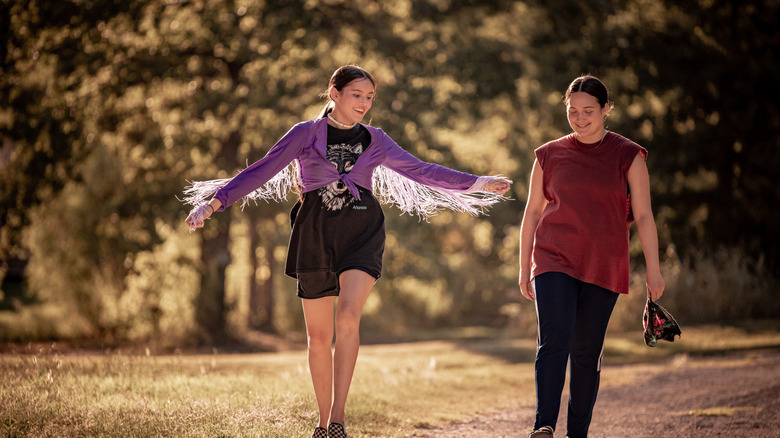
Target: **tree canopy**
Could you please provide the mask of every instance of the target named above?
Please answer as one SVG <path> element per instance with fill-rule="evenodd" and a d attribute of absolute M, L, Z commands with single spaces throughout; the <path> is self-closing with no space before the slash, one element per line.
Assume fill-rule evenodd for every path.
<path fill-rule="evenodd" d="M 230 312 L 244 307 L 247 285 L 275 280 L 273 293 L 280 295 L 275 325 L 300 326 L 289 285 L 277 270 L 286 241 L 288 204 L 232 209 L 209 222 L 201 234 L 189 235 L 182 222 L 187 210 L 176 199 L 188 181 L 230 176 L 261 157 L 295 122 L 316 116 L 330 73 L 341 64 L 357 63 L 371 71 L 379 81 L 378 100 L 368 117 L 417 157 L 476 174 L 504 174 L 515 180 L 512 199 L 479 219 L 443 212 L 426 224 L 388 207 L 388 241 L 383 278 L 366 306 L 374 328 L 396 334 L 411 319 L 424 326 L 443 324 L 506 324 L 505 305 L 516 299 L 517 237 L 535 147 L 569 132 L 560 98 L 568 83 L 579 74 L 592 73 L 604 79 L 616 104 L 607 126 L 646 147 L 662 253 L 693 262 L 725 248 L 738 250 L 777 280 L 780 260 L 780 192 L 775 171 L 780 167 L 780 116 L 772 96 L 778 95 L 778 64 L 772 57 L 779 46 L 778 1 L 633 0 L 582 2 L 431 0 L 421 1 L 97 0 L 11 0 L 0 6 L 0 28 L 5 42 L 0 49 L 0 285 L 14 260 L 25 262 L 25 289 L 40 303 L 55 303 L 70 325 L 53 331 L 115 339 L 186 336 L 194 331 L 223 330 Z"/>

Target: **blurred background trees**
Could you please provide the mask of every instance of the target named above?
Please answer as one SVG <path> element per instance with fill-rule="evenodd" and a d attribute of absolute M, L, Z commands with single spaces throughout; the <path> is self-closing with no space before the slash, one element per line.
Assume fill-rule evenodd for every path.
<path fill-rule="evenodd" d="M 263 155 L 295 122 L 316 116 L 330 74 L 341 64 L 357 63 L 371 71 L 379 82 L 378 100 L 368 117 L 419 158 L 478 174 L 504 174 L 515 180 L 511 198 L 479 219 L 444 211 L 427 223 L 386 208 L 388 236 L 384 272 L 365 308 L 364 329 L 378 338 L 410 336 L 417 329 L 482 325 L 528 334 L 534 324 L 533 310 L 517 292 L 517 239 L 535 147 L 569 132 L 561 101 L 566 85 L 581 73 L 597 74 L 610 86 L 616 105 L 607 127 L 646 146 L 668 294 L 663 299 L 681 321 L 701 323 L 777 317 L 780 199 L 776 171 L 780 166 L 780 118 L 773 97 L 778 95 L 778 2 L 624 0 L 591 2 L 489 1 L 261 1 L 252 0 L 9 1 L 0 6 L 0 28 L 5 42 L 0 49 L 0 340 L 84 339 L 106 343 L 138 341 L 170 346 L 213 343 L 254 330 L 287 334 L 303 331 L 293 280 L 282 275 L 292 202 L 230 208 L 190 235 L 182 222 L 188 211 L 176 198 L 188 181 L 231 176 Z M 616 327 L 636 327 L 644 293 L 641 251 L 634 237 L 632 294 L 619 302 Z"/>

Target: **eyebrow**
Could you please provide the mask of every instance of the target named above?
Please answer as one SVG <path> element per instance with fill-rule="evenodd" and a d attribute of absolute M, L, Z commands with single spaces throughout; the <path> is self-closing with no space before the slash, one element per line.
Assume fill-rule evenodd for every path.
<path fill-rule="evenodd" d="M 350 88 L 349 91 L 354 92 L 366 93 L 362 88 Z M 367 94 L 374 94 L 375 92 L 376 91 L 372 90 L 368 92 L 367 93 Z"/>

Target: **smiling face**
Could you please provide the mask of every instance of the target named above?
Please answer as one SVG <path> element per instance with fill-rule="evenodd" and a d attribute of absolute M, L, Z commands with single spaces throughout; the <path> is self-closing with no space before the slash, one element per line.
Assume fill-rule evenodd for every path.
<path fill-rule="evenodd" d="M 607 114 L 608 110 L 607 106 L 602 107 L 599 103 L 598 99 L 589 93 L 579 91 L 571 93 L 568 100 L 567 109 L 567 116 L 570 126 L 578 136 L 579 140 L 584 143 L 596 143 L 603 137 L 604 129 L 604 119 Z"/>
<path fill-rule="evenodd" d="M 360 78 L 350 82 L 340 90 L 332 87 L 330 91 L 330 98 L 334 102 L 334 106 L 331 116 L 341 123 L 349 125 L 360 122 L 372 106 L 375 92 L 375 87 L 373 82 L 366 78 Z"/>

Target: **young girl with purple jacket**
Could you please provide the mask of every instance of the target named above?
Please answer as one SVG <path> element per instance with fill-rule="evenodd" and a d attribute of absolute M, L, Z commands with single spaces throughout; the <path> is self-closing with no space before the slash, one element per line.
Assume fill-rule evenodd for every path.
<path fill-rule="evenodd" d="M 318 119 L 297 123 L 270 150 L 266 156 L 230 179 L 196 182 L 187 191 L 185 201 L 195 206 L 185 221 L 191 229 L 203 227 L 205 219 L 238 201 L 284 199 L 293 188 L 301 194 L 291 213 L 291 234 L 285 273 L 298 280 L 297 295 L 301 297 L 307 333 L 309 366 L 319 412 L 319 420 L 312 437 L 345 438 L 345 405 L 359 349 L 359 324 L 363 306 L 372 287 L 381 274 L 385 238 L 384 217 L 379 201 L 396 204 L 402 211 L 426 217 L 444 207 L 477 215 L 485 208 L 501 200 L 512 182 L 504 177 L 477 176 L 422 161 L 407 152 L 380 129 L 360 123 L 374 102 L 376 83 L 368 72 L 354 64 L 338 68 L 331 77 L 327 94 L 329 99 Z M 336 343 L 331 349 L 335 324 Z M 335 317 L 332 309 L 337 295 Z"/>

